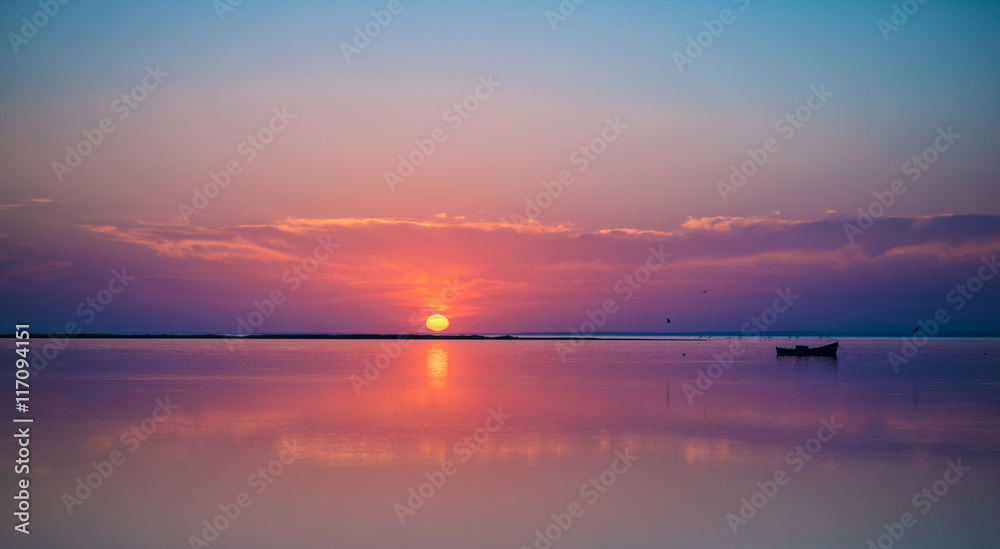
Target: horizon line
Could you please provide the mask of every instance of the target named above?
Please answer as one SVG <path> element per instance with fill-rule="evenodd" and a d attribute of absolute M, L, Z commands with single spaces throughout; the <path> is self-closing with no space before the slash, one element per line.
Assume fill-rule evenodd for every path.
<path fill-rule="evenodd" d="M 652 338 L 674 341 L 707 341 L 713 338 L 743 338 L 754 339 L 797 338 L 801 337 L 825 339 L 842 338 L 878 338 L 917 337 L 911 332 L 824 332 L 810 331 L 794 332 L 788 331 L 751 335 L 735 332 L 700 331 L 696 332 L 596 332 L 588 334 L 565 332 L 468 333 L 450 334 L 408 333 L 387 334 L 304 332 L 246 334 L 208 333 L 155 333 L 135 334 L 105 333 L 51 334 L 42 337 L 58 336 L 91 339 L 442 339 L 487 340 L 528 340 L 535 339 L 558 340 L 648 340 Z M 926 338 L 960 338 L 993 339 L 1000 338 L 1000 332 L 966 330 L 964 331 L 940 332 Z M 15 338 L 14 334 L 3 333 L 0 338 Z"/>

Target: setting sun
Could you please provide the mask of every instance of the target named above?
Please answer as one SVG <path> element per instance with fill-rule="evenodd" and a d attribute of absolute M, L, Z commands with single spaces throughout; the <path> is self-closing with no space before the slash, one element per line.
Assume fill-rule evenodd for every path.
<path fill-rule="evenodd" d="M 433 331 L 441 331 L 446 329 L 449 325 L 449 321 L 444 315 L 438 314 L 434 314 L 429 317 L 426 321 L 426 327 Z"/>

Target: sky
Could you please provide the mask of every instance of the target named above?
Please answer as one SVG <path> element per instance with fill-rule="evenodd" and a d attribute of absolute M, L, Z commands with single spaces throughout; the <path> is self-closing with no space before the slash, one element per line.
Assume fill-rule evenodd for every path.
<path fill-rule="evenodd" d="M 609 1 L 423 1 L 289 2 L 184 0 L 154 4 L 107 1 L 48 3 L 3 2 L 0 25 L 8 41 L 0 52 L 0 314 L 6 325 L 30 322 L 36 331 L 65 332 L 69 323 L 90 333 L 413 332 L 432 311 L 448 315 L 454 333 L 588 330 L 659 332 L 739 331 L 758 317 L 772 330 L 904 332 L 946 310 L 946 330 L 998 330 L 1000 282 L 991 282 L 1000 240 L 999 171 L 1000 5 L 986 1 L 920 2 Z"/>

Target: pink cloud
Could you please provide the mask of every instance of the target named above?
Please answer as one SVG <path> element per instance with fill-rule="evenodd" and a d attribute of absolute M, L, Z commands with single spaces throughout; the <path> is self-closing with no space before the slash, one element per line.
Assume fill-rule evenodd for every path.
<path fill-rule="evenodd" d="M 400 331 L 412 328 L 406 322 L 414 311 L 441 305 L 438 298 L 448 282 L 460 284 L 464 293 L 443 309 L 457 331 L 566 331 L 603 300 L 623 298 L 616 283 L 643 266 L 652 249 L 674 254 L 608 324 L 610 330 L 663 330 L 661 315 L 686 316 L 691 330 L 717 322 L 738 324 L 771 300 L 775 288 L 793 287 L 814 299 L 815 309 L 803 306 L 787 317 L 795 322 L 821 322 L 831 315 L 846 323 L 854 301 L 878 299 L 895 308 L 918 303 L 897 298 L 901 280 L 914 287 L 944 288 L 981 257 L 1000 250 L 1000 224 L 991 216 L 948 216 L 882 219 L 851 245 L 843 231 L 843 220 L 820 221 L 733 217 L 690 218 L 674 231 L 615 228 L 592 230 L 566 225 L 536 225 L 525 231 L 507 223 L 435 216 L 431 219 L 340 218 L 321 219 L 289 218 L 266 224 L 211 227 L 136 222 L 116 225 L 82 225 L 68 237 L 72 246 L 54 242 L 26 248 L 11 246 L 0 268 L 31 292 L 32 283 L 23 270 L 45 258 L 62 266 L 66 284 L 80 287 L 77 296 L 93 291 L 79 280 L 99 280 L 111 269 L 126 266 L 141 279 L 134 294 L 135 312 L 156 310 L 173 330 L 193 318 L 203 331 L 231 331 L 234 318 L 275 288 L 288 291 L 287 272 L 311 258 L 320 238 L 340 245 L 311 275 L 268 327 L 271 331 Z M 915 294 L 932 307 L 940 300 L 936 292 Z"/>

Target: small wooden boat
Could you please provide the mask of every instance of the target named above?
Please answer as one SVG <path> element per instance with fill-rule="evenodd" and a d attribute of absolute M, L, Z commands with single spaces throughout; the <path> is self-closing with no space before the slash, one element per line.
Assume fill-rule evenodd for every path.
<path fill-rule="evenodd" d="M 813 348 L 803 345 L 798 345 L 794 348 L 786 348 L 776 347 L 777 356 L 797 356 L 806 357 L 810 356 L 827 357 L 836 357 L 839 341 L 825 346 Z"/>

